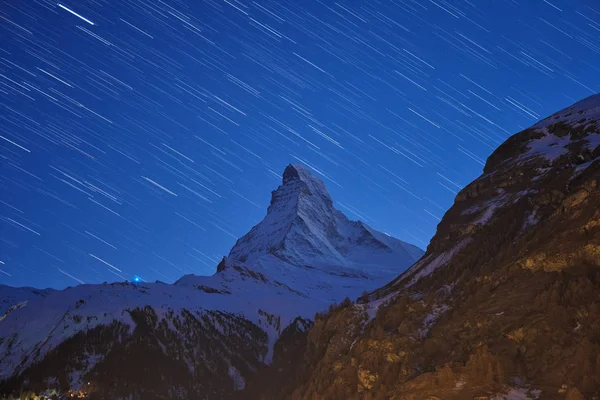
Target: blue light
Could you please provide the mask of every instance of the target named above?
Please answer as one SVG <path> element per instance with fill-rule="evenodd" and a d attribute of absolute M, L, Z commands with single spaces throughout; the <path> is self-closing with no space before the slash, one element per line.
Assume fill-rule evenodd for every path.
<path fill-rule="evenodd" d="M 141 278 L 137 276 L 134 276 L 133 281 L 135 283 L 139 283 L 141 280 Z"/>

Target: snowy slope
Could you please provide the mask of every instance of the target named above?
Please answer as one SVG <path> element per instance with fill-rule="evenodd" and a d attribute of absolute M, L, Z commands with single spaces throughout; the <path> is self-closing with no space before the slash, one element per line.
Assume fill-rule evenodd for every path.
<path fill-rule="evenodd" d="M 54 349 L 80 332 L 87 332 L 99 326 L 107 326 L 117 321 L 128 327 L 130 335 L 137 326 L 132 317 L 132 310 L 150 307 L 159 319 L 164 319 L 172 331 L 181 333 L 177 323 L 178 317 L 188 312 L 197 316 L 208 315 L 216 311 L 239 317 L 263 330 L 268 336 L 268 349 L 261 362 L 269 362 L 273 344 L 283 329 L 297 317 L 312 319 L 315 313 L 347 297 L 355 298 L 366 290 L 372 290 L 388 282 L 417 260 L 423 253 L 420 249 L 374 230 L 362 223 L 350 221 L 335 208 L 325 186 L 303 166 L 291 165 L 285 169 L 282 185 L 274 192 L 266 217 L 247 234 L 239 240 L 213 276 L 185 276 L 173 284 L 162 283 L 82 285 L 59 291 L 41 291 L 37 294 L 31 289 L 5 288 L 0 294 L 7 292 L 5 309 L 19 303 L 0 323 L 0 380 L 17 375 L 32 365 L 41 361 Z M 87 364 L 86 370 L 77 372 L 77 380 L 93 367 Z M 236 373 L 232 375 L 238 386 L 241 378 Z M 183 336 L 182 341 L 193 343 L 193 338 Z M 215 328 L 222 331 L 224 327 L 215 322 Z M 230 365 L 232 371 L 240 370 L 237 365 Z M 198 360 L 189 358 L 187 362 L 191 365 Z M 102 362 L 102 358 L 95 357 L 94 363 Z"/>
<path fill-rule="evenodd" d="M 26 305 L 28 301 L 47 296 L 55 290 L 52 289 L 39 289 L 28 287 L 21 287 L 17 288 L 3 285 L 0 285 L 0 321 L 6 317 L 12 311 Z"/>

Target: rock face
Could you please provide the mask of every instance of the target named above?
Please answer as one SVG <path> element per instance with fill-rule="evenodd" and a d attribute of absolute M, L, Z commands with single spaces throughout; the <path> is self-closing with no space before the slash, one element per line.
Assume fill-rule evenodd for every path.
<path fill-rule="evenodd" d="M 172 285 L 163 283 L 83 285 L 58 291 L 0 287 L 0 395 L 14 391 L 31 390 L 40 393 L 48 389 L 80 389 L 90 393 L 92 398 L 118 399 L 228 399 L 244 387 L 248 377 L 271 361 L 275 341 L 283 333 L 302 332 L 310 326 L 315 314 L 346 297 L 357 298 L 364 290 L 372 290 L 388 282 L 423 255 L 420 249 L 376 231 L 361 222 L 350 221 L 336 209 L 323 183 L 302 166 L 290 165 L 285 169 L 282 185 L 275 191 L 265 219 L 236 243 L 230 254 L 219 263 L 216 274 L 209 277 L 186 275 Z"/>
<path fill-rule="evenodd" d="M 503 399 L 591 399 L 600 394 L 600 96 L 595 95 L 557 113 L 508 139 L 488 159 L 482 175 L 462 190 L 442 220 L 424 256 L 409 269 L 388 284 L 353 303 L 346 303 L 317 319 L 312 328 L 288 341 L 284 336 L 277 345 L 273 365 L 248 385 L 246 398 L 275 399 L 287 398 L 298 399 Z M 296 364 L 287 359 L 288 353 L 296 356 Z"/>

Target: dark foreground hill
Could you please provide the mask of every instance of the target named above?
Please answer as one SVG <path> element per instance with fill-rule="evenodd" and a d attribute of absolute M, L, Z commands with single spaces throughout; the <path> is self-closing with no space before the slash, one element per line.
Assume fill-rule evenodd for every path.
<path fill-rule="evenodd" d="M 482 175 L 461 191 L 440 223 L 424 257 L 394 281 L 354 303 L 347 302 L 317 319 L 313 327 L 306 332 L 287 330 L 277 342 L 273 366 L 258 375 L 246 391 L 243 398 L 332 400 L 371 399 L 419 400 L 424 399 L 593 399 L 600 396 L 600 96 L 595 95 L 557 113 L 508 139 L 488 159 Z"/>

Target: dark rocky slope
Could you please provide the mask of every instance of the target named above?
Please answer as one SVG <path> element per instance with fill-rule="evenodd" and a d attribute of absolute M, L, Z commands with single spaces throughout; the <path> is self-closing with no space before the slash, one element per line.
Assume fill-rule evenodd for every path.
<path fill-rule="evenodd" d="M 354 303 L 346 302 L 318 317 L 312 329 L 283 336 L 277 345 L 273 366 L 257 376 L 247 389 L 245 398 L 330 400 L 371 399 L 417 400 L 424 399 L 600 399 L 600 94 L 582 101 L 511 137 L 488 158 L 483 174 L 460 192 L 440 223 L 436 234 L 422 259 L 391 283 Z"/>

